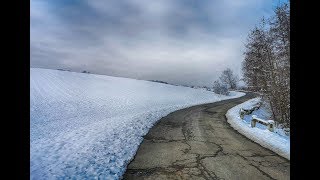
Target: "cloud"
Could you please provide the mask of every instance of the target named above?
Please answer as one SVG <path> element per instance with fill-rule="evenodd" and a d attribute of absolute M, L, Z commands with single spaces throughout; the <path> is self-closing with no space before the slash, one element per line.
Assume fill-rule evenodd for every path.
<path fill-rule="evenodd" d="M 156 79 L 178 84 L 201 85 L 210 85 L 217 78 L 224 68 L 230 67 L 240 75 L 240 71 L 244 44 L 248 31 L 255 25 L 262 16 L 268 16 L 272 11 L 274 5 L 272 1 L 256 0 L 244 0 L 240 1 L 228 0 L 218 1 L 206 0 L 201 1 L 193 0 L 161 0 L 157 1 L 137 0 L 107 0 L 57 0 L 53 1 L 31 0 L 31 22 L 30 26 L 31 60 L 31 67 L 58 68 L 66 68 L 78 71 L 86 70 L 94 73 L 143 79 Z"/>

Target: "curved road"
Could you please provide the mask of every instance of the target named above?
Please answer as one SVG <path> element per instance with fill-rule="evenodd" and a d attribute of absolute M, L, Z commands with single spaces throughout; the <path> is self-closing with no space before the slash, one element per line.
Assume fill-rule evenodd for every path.
<path fill-rule="evenodd" d="M 208 104 L 195 106 L 174 112 L 163 118 L 148 132 L 139 148 L 135 157 L 128 166 L 124 179 L 148 179 L 152 180 L 161 179 L 260 179 L 290 179 L 290 161 L 287 160 L 253 142 L 237 132 L 227 123 L 225 116 L 227 110 L 234 106 L 254 97 L 254 95 L 250 93 L 242 97 Z"/>

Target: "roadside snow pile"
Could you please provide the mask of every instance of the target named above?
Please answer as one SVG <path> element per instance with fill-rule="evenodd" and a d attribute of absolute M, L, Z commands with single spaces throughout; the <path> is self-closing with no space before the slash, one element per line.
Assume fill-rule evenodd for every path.
<path fill-rule="evenodd" d="M 290 160 L 290 137 L 285 135 L 282 129 L 275 128 L 275 132 L 272 132 L 267 129 L 267 127 L 259 123 L 256 124 L 256 127 L 252 128 L 250 124 L 252 119 L 252 115 L 255 115 L 260 118 L 268 120 L 269 115 L 265 109 L 263 108 L 256 110 L 250 115 L 245 115 L 243 120 L 240 118 L 239 113 L 240 108 L 249 109 L 259 102 L 261 98 L 255 98 L 238 105 L 234 107 L 229 110 L 226 115 L 228 123 L 236 130 L 250 139 L 264 147 L 269 149 L 282 156 L 289 160 Z"/>
<path fill-rule="evenodd" d="M 31 68 L 30 87 L 30 172 L 31 179 L 64 179 L 68 178 L 81 179 L 92 179 L 93 177 L 101 179 L 120 179 L 125 171 L 127 165 L 134 156 L 144 136 L 157 120 L 176 110 L 194 105 L 213 102 L 243 96 L 244 93 L 233 92 L 231 96 L 216 95 L 212 92 L 139 80 L 98 75 L 36 68 Z"/>

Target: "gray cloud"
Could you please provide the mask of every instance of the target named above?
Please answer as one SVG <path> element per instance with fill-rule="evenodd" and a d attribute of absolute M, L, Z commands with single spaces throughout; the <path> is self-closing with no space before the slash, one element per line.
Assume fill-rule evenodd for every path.
<path fill-rule="evenodd" d="M 106 1 L 100 0 L 57 0 L 53 1 L 31 0 L 31 22 L 30 26 L 31 60 L 31 67 L 58 68 L 66 68 L 78 71 L 86 70 L 94 73 L 142 79 L 156 79 L 178 84 L 201 85 L 211 85 L 225 67 L 230 67 L 240 75 L 241 63 L 243 57 L 244 43 L 248 32 L 258 21 L 263 16 L 269 16 L 274 6 L 273 1 L 257 0 L 215 0 L 161 0 L 157 1 L 137 0 L 110 0 Z"/>

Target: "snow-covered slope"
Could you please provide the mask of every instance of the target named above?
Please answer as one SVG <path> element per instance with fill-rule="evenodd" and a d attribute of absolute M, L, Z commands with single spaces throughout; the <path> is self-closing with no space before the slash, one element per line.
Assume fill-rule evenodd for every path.
<path fill-rule="evenodd" d="M 249 109 L 253 107 L 256 103 L 260 101 L 260 98 L 254 98 L 236 106 L 232 108 L 228 111 L 226 115 L 228 123 L 236 130 L 243 135 L 264 147 L 269 149 L 282 156 L 289 160 L 290 160 L 290 137 L 283 135 L 277 133 L 276 134 L 277 128 L 275 132 L 270 132 L 266 127 L 257 123 L 256 127 L 252 128 L 250 123 L 252 118 L 248 118 L 249 115 L 244 117 L 244 121 L 240 118 L 239 113 L 240 108 Z M 259 116 L 260 115 L 264 116 L 265 112 L 259 112 Z M 258 115 L 257 113 L 253 113 L 254 115 Z"/>
<path fill-rule="evenodd" d="M 220 96 L 208 91 L 131 79 L 106 76 L 45 69 L 31 68 L 30 121 L 31 129 L 30 133 L 31 153 L 30 157 L 31 179 L 63 179 L 67 177 L 72 177 L 76 179 L 85 179 L 89 177 L 102 177 L 102 179 L 120 179 L 125 170 L 126 166 L 134 156 L 143 137 L 157 120 L 175 110 L 198 104 L 213 102 L 241 96 L 245 94 L 233 92 L 231 96 Z"/>

